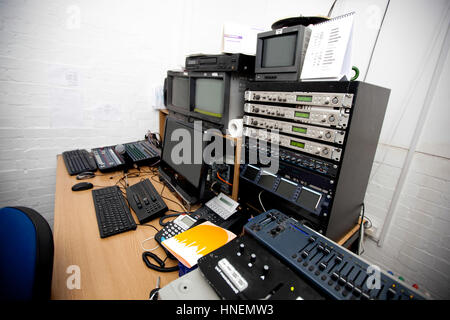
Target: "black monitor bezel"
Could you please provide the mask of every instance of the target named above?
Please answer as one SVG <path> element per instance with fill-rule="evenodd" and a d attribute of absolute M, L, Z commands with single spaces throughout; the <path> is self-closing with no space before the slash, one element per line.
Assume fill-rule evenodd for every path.
<path fill-rule="evenodd" d="M 301 63 L 301 54 L 303 45 L 303 41 L 299 41 L 299 39 L 302 39 L 305 31 L 305 26 L 295 26 L 286 28 L 259 33 L 257 37 L 257 46 L 255 64 L 255 73 L 292 73 L 299 72 Z M 262 64 L 264 48 L 263 45 L 265 39 L 289 35 L 290 34 L 296 34 L 295 58 L 295 62 L 293 66 L 279 67 L 263 67 Z"/>
<path fill-rule="evenodd" d="M 189 90 L 187 102 L 187 108 L 185 108 L 173 105 L 172 101 L 173 87 L 173 81 L 175 77 L 187 78 L 190 84 L 189 72 L 179 71 L 167 71 L 167 109 L 187 115 L 191 114 L 190 93 L 191 90 Z M 190 89 L 190 85 L 189 83 L 189 87 Z"/>
<path fill-rule="evenodd" d="M 190 82 L 190 108 L 191 110 L 190 115 L 193 117 L 210 122 L 218 124 L 223 124 L 227 113 L 229 108 L 230 98 L 229 96 L 231 76 L 225 72 L 189 72 Z M 223 100 L 223 108 L 222 117 L 215 117 L 200 113 L 195 111 L 195 106 L 196 80 L 199 79 L 222 79 L 224 82 L 224 94 L 222 98 Z"/>
<path fill-rule="evenodd" d="M 204 163 L 202 157 L 202 163 L 200 175 L 198 185 L 195 185 L 185 177 L 175 168 L 170 165 L 170 164 L 163 160 L 164 158 L 164 148 L 165 142 L 167 138 L 167 125 L 169 121 L 173 121 L 180 124 L 191 128 L 194 130 L 194 124 L 181 121 L 178 119 L 168 116 L 165 121 L 164 128 L 164 135 L 161 153 L 160 162 L 161 167 L 169 168 L 175 172 L 180 176 L 183 177 L 184 181 L 193 188 L 199 190 L 202 186 L 202 181 L 206 173 L 206 164 Z M 204 150 L 206 146 L 206 142 L 204 141 L 202 136 L 202 150 Z"/>

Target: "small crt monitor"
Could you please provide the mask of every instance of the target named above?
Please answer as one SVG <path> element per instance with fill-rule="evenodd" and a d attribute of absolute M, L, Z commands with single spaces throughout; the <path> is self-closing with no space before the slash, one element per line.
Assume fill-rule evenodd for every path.
<path fill-rule="evenodd" d="M 168 78 L 167 107 L 170 110 L 186 113 L 190 110 L 190 103 L 189 105 L 190 97 L 190 92 L 189 79 L 188 74 L 184 72 L 172 71 L 168 71 Z"/>
<path fill-rule="evenodd" d="M 195 112 L 212 117 L 218 118 L 222 118 L 224 109 L 224 101 L 225 83 L 224 79 L 220 78 L 196 78 L 194 81 L 194 112 Z"/>
<path fill-rule="evenodd" d="M 256 80 L 263 81 L 298 81 L 300 77 L 302 67 L 311 33 L 311 29 L 303 26 L 294 26 L 286 28 L 260 33 L 257 38 L 257 47 L 255 65 Z"/>

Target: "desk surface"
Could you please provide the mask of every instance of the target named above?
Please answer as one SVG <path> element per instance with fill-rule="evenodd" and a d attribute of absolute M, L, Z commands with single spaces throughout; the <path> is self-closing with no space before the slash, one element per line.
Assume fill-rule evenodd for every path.
<path fill-rule="evenodd" d="M 103 239 L 100 238 L 91 190 L 73 192 L 70 187 L 79 182 L 75 176 L 69 176 L 66 169 L 61 154 L 57 160 L 54 229 L 54 242 L 55 246 L 52 288 L 52 299 L 148 299 L 149 293 L 156 285 L 157 277 L 161 276 L 161 288 L 178 277 L 178 272 L 162 273 L 151 270 L 146 267 L 142 259 L 142 242 L 156 233 L 154 229 L 148 226 L 138 226 L 136 230 L 127 232 Z M 122 177 L 123 173 L 115 172 L 87 180 L 97 186 L 112 186 Z M 71 266 L 79 266 L 81 278 L 80 289 L 68 289 L 67 282 L 72 280 L 73 269 L 66 270 Z M 163 187 L 156 177 L 151 180 L 151 174 L 147 173 L 135 178 L 129 178 L 130 185 L 139 182 L 141 178 L 149 178 L 159 193 Z M 178 202 L 175 197 L 168 189 L 164 187 L 163 196 Z M 180 206 L 170 201 L 165 201 L 169 209 L 180 211 Z M 151 249 L 157 245 L 156 241 L 150 240 L 144 243 L 145 248 Z M 153 252 L 164 259 L 166 253 L 159 247 Z M 159 218 L 148 223 L 160 229 Z M 176 265 L 175 261 L 167 259 L 167 267 Z M 133 218 L 138 221 L 132 209 Z"/>
<path fill-rule="evenodd" d="M 148 226 L 138 226 L 136 230 L 127 232 L 103 239 L 100 238 L 91 190 L 73 192 L 70 187 L 79 182 L 74 175 L 69 177 L 61 154 L 57 159 L 56 190 L 55 194 L 54 229 L 53 233 L 55 248 L 51 299 L 148 299 L 150 290 L 155 287 L 158 276 L 161 277 L 161 288 L 178 277 L 178 272 L 162 273 L 148 269 L 143 262 L 141 245 L 143 241 L 155 235 L 156 231 Z M 159 182 L 157 178 L 147 170 L 138 177 L 128 179 L 130 185 L 138 182 L 143 178 L 149 178 L 159 193 L 163 190 L 163 196 L 174 201 L 165 201 L 169 208 L 176 211 L 180 211 L 179 202 L 173 194 Z M 115 185 L 123 175 L 122 171 L 101 175 L 97 176 L 93 179 L 85 180 L 94 184 L 95 188 Z M 67 283 L 71 283 L 74 275 L 73 266 L 78 266 L 80 271 L 80 289 L 69 289 Z M 358 231 L 358 224 L 348 234 L 337 242 L 341 244 Z M 144 243 L 145 248 L 150 249 L 157 245 L 156 241 L 150 240 Z M 165 253 L 160 247 L 154 251 L 159 257 L 165 258 Z M 159 218 L 148 223 L 160 230 Z M 168 259 L 166 266 L 176 266 L 176 261 Z M 132 209 L 132 216 L 138 221 Z"/>

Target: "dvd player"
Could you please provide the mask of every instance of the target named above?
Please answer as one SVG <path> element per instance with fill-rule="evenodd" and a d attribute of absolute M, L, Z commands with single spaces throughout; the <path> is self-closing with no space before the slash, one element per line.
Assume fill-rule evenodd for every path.
<path fill-rule="evenodd" d="M 191 55 L 186 57 L 185 65 L 185 69 L 191 71 L 216 71 L 229 72 L 252 73 L 254 72 L 255 62 L 255 56 L 252 56 L 238 53 L 236 54 L 229 54 L 207 55 L 197 54 Z"/>

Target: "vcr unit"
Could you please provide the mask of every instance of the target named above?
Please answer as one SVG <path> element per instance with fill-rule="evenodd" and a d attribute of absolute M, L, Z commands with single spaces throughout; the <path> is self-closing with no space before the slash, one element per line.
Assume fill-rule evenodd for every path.
<path fill-rule="evenodd" d="M 245 73 L 250 74 L 254 74 L 255 64 L 255 56 L 247 55 L 239 53 L 234 54 L 229 54 L 207 55 L 197 54 L 191 55 L 186 57 L 185 64 L 185 69 L 189 71 L 212 71 L 235 72 Z"/>

